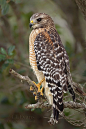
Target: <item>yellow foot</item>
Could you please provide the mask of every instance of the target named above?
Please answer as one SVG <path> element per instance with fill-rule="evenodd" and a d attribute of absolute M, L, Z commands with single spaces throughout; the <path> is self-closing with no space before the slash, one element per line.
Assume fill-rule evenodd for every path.
<path fill-rule="evenodd" d="M 35 96 L 35 100 L 38 100 L 40 98 L 37 96 Z"/>
<path fill-rule="evenodd" d="M 38 92 L 36 93 L 41 93 L 39 94 L 43 96 L 43 88 L 44 90 L 43 86 L 40 90 L 40 87 L 42 83 L 45 79 L 45 77 L 41 82 L 37 84 L 34 82 L 33 82 L 36 86 L 38 88 Z"/>
<path fill-rule="evenodd" d="M 33 92 L 34 90 L 32 86 L 30 86 L 30 91 Z"/>
<path fill-rule="evenodd" d="M 40 95 L 44 96 L 43 95 L 43 92 L 44 88 L 43 86 L 40 90 Z"/>

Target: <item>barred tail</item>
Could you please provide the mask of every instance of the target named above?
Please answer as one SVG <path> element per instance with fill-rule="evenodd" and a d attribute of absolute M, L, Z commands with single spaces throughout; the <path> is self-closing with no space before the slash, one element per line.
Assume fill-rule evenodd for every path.
<path fill-rule="evenodd" d="M 63 95 L 61 87 L 57 87 L 53 92 L 53 111 L 54 121 L 57 123 L 58 122 L 59 112 L 62 112 L 63 110 Z"/>
<path fill-rule="evenodd" d="M 55 123 L 58 123 L 59 111 L 55 108 L 53 106 L 53 115 L 54 117 L 53 118 Z"/>
<path fill-rule="evenodd" d="M 62 112 L 64 107 L 63 106 L 63 90 L 61 84 L 60 86 L 60 82 L 56 83 L 54 87 L 53 85 L 49 83 L 48 86 L 49 87 L 51 94 L 52 92 L 53 98 L 53 119 L 54 123 L 58 123 L 59 112 Z"/>

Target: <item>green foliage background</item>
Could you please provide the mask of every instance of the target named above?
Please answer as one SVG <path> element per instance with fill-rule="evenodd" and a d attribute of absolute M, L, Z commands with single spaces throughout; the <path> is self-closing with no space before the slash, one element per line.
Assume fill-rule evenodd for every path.
<path fill-rule="evenodd" d="M 54 129 L 52 128 L 65 129 L 67 128 L 72 129 L 80 129 L 79 127 L 75 127 L 66 122 L 64 119 L 59 120 L 59 124 L 58 125 L 50 126 L 47 122 L 49 118 L 50 114 L 50 111 L 46 111 L 45 109 L 41 110 L 42 109 L 30 110 L 25 110 L 24 106 L 31 103 L 37 103 L 35 102 L 33 94 L 29 92 L 27 83 L 21 82 L 16 78 L 12 77 L 9 73 L 10 68 L 12 68 L 22 75 L 28 75 L 32 80 L 37 81 L 35 76 L 29 64 L 29 51 L 28 38 L 31 31 L 29 27 L 29 20 L 32 14 L 38 12 L 44 12 L 48 14 L 52 17 L 55 22 L 56 28 L 61 38 L 67 52 L 69 56 L 72 76 L 74 81 L 84 84 L 86 81 L 86 41 L 85 43 L 86 37 L 86 23 L 83 18 L 77 6 L 74 1 L 70 0 L 70 3 L 66 0 L 66 2 L 57 0 L 20 0 L 0 0 L 0 55 L 0 129 L 30 129 L 39 128 L 37 129 L 47 128 Z M 66 111 L 65 115 L 69 115 Z"/>

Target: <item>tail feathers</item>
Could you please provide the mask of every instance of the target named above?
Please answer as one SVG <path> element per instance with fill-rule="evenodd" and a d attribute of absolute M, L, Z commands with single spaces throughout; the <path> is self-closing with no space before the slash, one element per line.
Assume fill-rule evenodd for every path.
<path fill-rule="evenodd" d="M 54 123 L 58 123 L 59 113 L 59 111 L 55 108 L 53 106 L 53 118 L 54 116 L 53 120 L 54 118 Z"/>
<path fill-rule="evenodd" d="M 59 112 L 62 112 L 64 107 L 63 106 L 63 89 L 62 84 L 61 86 L 59 81 L 57 85 L 56 83 L 55 86 L 51 86 L 53 85 L 49 83 L 48 86 L 50 90 L 50 91 L 53 95 L 53 116 L 52 121 L 54 121 L 54 123 L 58 123 Z M 51 120 L 50 122 L 52 123 Z"/>
<path fill-rule="evenodd" d="M 57 87 L 54 91 L 55 96 L 54 94 L 53 99 L 53 117 L 56 124 L 58 122 L 59 112 L 62 112 L 64 107 L 63 106 L 63 94 L 62 89 Z"/>
<path fill-rule="evenodd" d="M 58 106 L 61 108 L 59 109 L 58 110 L 56 105 L 56 108 L 54 105 L 53 108 L 53 119 L 54 123 L 58 123 L 59 113 L 60 112 L 64 111 L 63 110 L 63 102 L 62 105 Z"/>
<path fill-rule="evenodd" d="M 49 121 L 48 121 L 50 125 L 53 125 L 58 123 L 59 111 L 55 108 L 53 106 L 53 114 L 52 112 L 51 117 Z"/>

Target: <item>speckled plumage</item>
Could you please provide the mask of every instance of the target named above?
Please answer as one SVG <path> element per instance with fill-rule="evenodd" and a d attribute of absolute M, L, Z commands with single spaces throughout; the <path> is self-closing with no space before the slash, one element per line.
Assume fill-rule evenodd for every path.
<path fill-rule="evenodd" d="M 72 82 L 71 73 L 70 75 L 69 61 L 68 56 L 62 43 L 58 33 L 55 28 L 53 20 L 52 21 L 51 17 L 44 13 L 38 13 L 36 14 L 35 14 L 31 17 L 30 22 L 32 19 L 34 23 L 33 25 L 33 29 L 30 35 L 29 39 L 30 59 L 30 63 L 36 75 L 39 82 L 44 78 L 45 78 L 45 80 L 42 84 L 42 85 L 45 89 L 45 94 L 50 104 L 53 105 L 53 114 L 55 123 L 57 120 L 58 122 L 58 117 L 60 110 L 62 113 L 63 109 L 63 91 L 67 91 L 68 87 L 70 92 L 73 96 L 73 99 L 75 99 L 75 95 L 71 86 L 70 87 L 70 83 L 68 81 L 67 75 L 69 72 L 70 76 Z M 41 21 L 39 21 L 40 19 L 37 21 L 38 18 L 41 18 Z"/>

